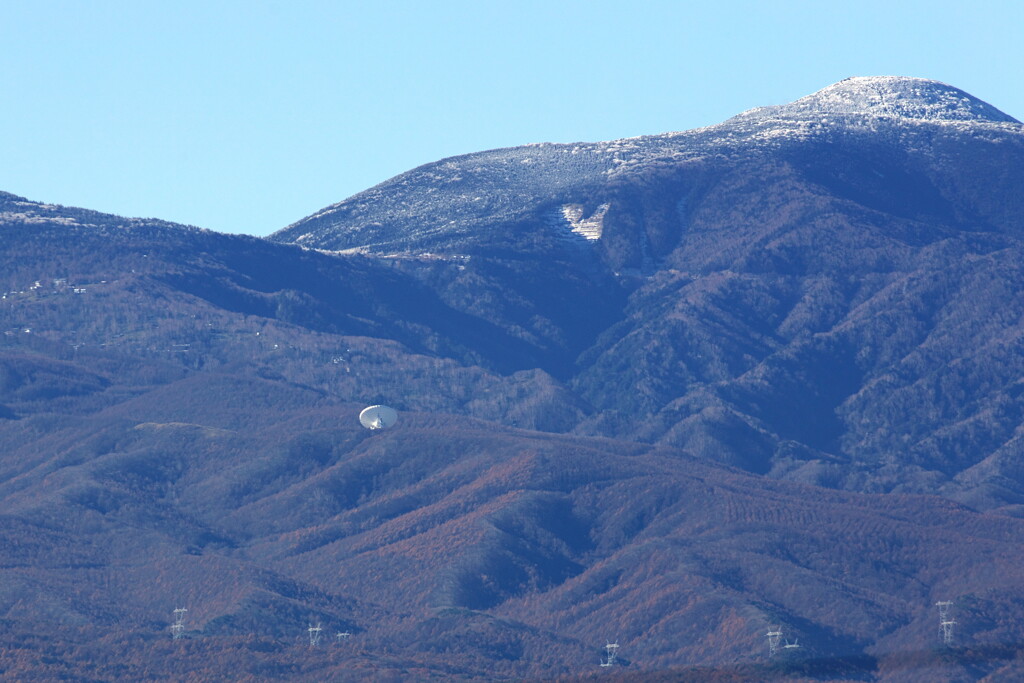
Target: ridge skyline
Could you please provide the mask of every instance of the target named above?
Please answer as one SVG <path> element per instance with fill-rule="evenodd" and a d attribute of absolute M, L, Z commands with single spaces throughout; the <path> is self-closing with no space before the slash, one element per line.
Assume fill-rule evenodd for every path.
<path fill-rule="evenodd" d="M 800 145 L 815 140 L 825 142 L 837 132 L 878 137 L 884 129 L 890 135 L 918 138 L 909 145 L 927 149 L 932 127 L 952 136 L 974 128 L 1001 139 L 1015 138 L 1024 130 L 1021 123 L 993 106 L 953 86 L 930 79 L 890 77 L 850 77 L 784 105 L 754 108 L 708 127 L 599 142 L 539 143 L 482 151 L 438 160 L 412 169 L 320 210 L 269 235 L 268 239 L 335 251 L 368 250 L 380 253 L 433 250 L 438 240 L 457 232 L 471 243 L 501 214 L 506 220 L 544 204 L 568 207 L 615 179 L 624 181 L 648 169 L 723 156 L 745 155 L 785 145 Z M 435 196 L 448 197 L 443 205 L 434 203 Z"/>
<path fill-rule="evenodd" d="M 952 83 L 1019 118 L 1024 112 L 1015 66 L 1024 62 L 1022 47 L 1012 28 L 1024 21 L 1021 6 L 1002 0 L 988 11 L 939 3 L 926 8 L 863 2 L 835 14 L 824 7 L 697 8 L 656 0 L 637 13 L 612 2 L 529 3 L 509 11 L 459 2 L 432 8 L 341 7 L 321 0 L 284 10 L 271 5 L 242 9 L 187 0 L 172 7 L 125 6 L 115 13 L 68 8 L 57 16 L 31 4 L 15 8 L 7 15 L 0 57 L 9 65 L 0 81 L 20 103 L 0 113 L 6 144 L 0 187 L 21 196 L 125 216 L 152 216 L 227 233 L 266 235 L 312 212 L 425 163 L 481 150 L 513 147 L 532 141 L 615 140 L 711 125 L 757 106 L 787 103 L 847 76 L 859 74 L 909 74 Z"/>
<path fill-rule="evenodd" d="M 295 639 L 313 622 L 349 632 L 362 649 L 343 665 L 373 671 L 415 668 L 487 680 L 592 670 L 595 623 L 608 624 L 639 669 L 764 662 L 764 633 L 778 626 L 800 638 L 802 656 L 852 662 L 859 680 L 904 681 L 906 667 L 941 667 L 950 681 L 973 665 L 1007 678 L 1019 668 L 1021 586 L 1011 568 L 1020 566 L 1023 528 L 1024 298 L 1024 140 L 1019 123 L 958 120 L 981 107 L 947 86 L 895 80 L 885 87 L 912 94 L 908 122 L 891 120 L 892 101 L 866 98 L 886 116 L 829 115 L 826 122 L 758 115 L 689 133 L 611 143 L 520 147 L 444 161 L 409 172 L 274 241 L 40 204 L 0 193 L 2 273 L 0 401 L 5 545 L 20 552 L 4 569 L 12 671 L 55 671 L 35 655 L 52 645 L 72 678 L 165 662 L 167 668 L 213 679 L 241 659 L 254 678 L 295 666 L 293 679 L 325 679 L 339 661 L 303 661 Z M 955 600 L 965 651 L 936 651 L 934 603 Z M 356 420 L 367 404 L 391 406 L 401 413 L 395 429 L 371 435 Z M 165 629 L 169 609 L 188 608 L 190 636 L 175 644 Z M 854 80 L 838 86 L 847 110 L 881 84 Z M 37 630 L 46 619 L 61 623 L 42 641 Z M 180 645 L 199 656 L 164 657 Z M 982 647 L 991 661 L 970 660 Z"/>
<path fill-rule="evenodd" d="M 719 122 L 700 127 L 603 140 L 562 142 L 544 141 L 485 149 L 440 158 L 411 168 L 322 208 L 265 234 L 223 232 L 203 225 L 168 220 L 158 215 L 132 216 L 93 209 L 89 207 L 39 200 L 0 188 L 1 192 L 19 200 L 32 202 L 48 207 L 81 209 L 101 214 L 140 221 L 156 220 L 189 228 L 196 228 L 226 234 L 242 234 L 263 239 L 272 239 L 294 227 L 408 174 L 456 160 L 468 159 L 506 151 L 532 148 L 612 145 L 625 142 L 671 139 L 756 121 L 805 120 L 817 114 L 848 116 L 858 115 L 917 122 L 999 124 L 1024 125 L 1017 119 L 987 102 L 955 86 L 930 78 L 902 76 L 849 76 L 788 103 L 777 105 L 761 105 L 735 114 Z M 903 85 L 905 91 L 918 88 L 914 98 L 902 98 L 921 109 L 920 91 L 932 94 L 940 110 L 944 104 L 953 116 L 935 118 L 904 116 L 895 116 L 888 110 L 876 114 L 871 107 L 836 109 L 834 103 L 843 99 L 839 93 L 849 93 L 859 87 L 881 85 Z M 948 108 L 959 94 L 970 106 L 958 111 Z M 890 89 L 886 94 L 900 102 L 900 97 Z M 831 106 L 826 109 L 820 107 L 823 102 Z"/>

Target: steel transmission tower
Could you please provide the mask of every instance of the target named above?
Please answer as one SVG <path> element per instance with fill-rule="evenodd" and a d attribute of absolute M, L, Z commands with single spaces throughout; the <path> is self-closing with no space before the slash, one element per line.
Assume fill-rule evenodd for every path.
<path fill-rule="evenodd" d="M 618 642 L 614 643 L 607 643 L 605 647 L 606 653 L 605 657 L 602 658 L 600 665 L 602 667 L 610 667 L 615 664 L 617 656 L 617 651 L 619 647 Z"/>
<path fill-rule="evenodd" d="M 184 624 L 184 618 L 187 608 L 177 608 L 173 610 L 174 617 L 174 621 L 171 627 L 172 636 L 174 640 L 182 638 L 185 629 Z"/>
<path fill-rule="evenodd" d="M 950 601 L 941 601 L 936 603 L 939 610 L 940 630 L 940 634 L 946 647 L 951 647 L 953 640 L 953 629 L 957 622 L 950 617 L 950 609 L 953 603 Z"/>

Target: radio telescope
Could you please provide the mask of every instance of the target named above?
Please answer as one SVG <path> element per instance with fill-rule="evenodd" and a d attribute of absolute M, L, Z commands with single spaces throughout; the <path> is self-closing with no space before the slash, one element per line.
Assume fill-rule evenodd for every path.
<path fill-rule="evenodd" d="M 397 413 L 393 408 L 383 405 L 374 405 L 366 408 L 359 414 L 359 420 L 362 426 L 368 429 L 373 430 L 385 429 L 394 426 L 397 420 Z"/>

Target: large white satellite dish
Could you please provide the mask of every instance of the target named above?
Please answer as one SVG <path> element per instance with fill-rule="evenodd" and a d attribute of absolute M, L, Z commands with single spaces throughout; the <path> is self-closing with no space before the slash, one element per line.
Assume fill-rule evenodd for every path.
<path fill-rule="evenodd" d="M 359 420 L 362 426 L 371 430 L 385 429 L 391 427 L 396 423 L 398 415 L 396 411 L 389 406 L 381 405 L 374 405 L 366 408 L 359 414 Z"/>

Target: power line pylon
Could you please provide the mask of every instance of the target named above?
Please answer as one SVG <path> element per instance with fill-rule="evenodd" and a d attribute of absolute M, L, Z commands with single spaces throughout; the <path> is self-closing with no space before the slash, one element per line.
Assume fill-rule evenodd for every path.
<path fill-rule="evenodd" d="M 614 643 L 607 643 L 605 647 L 606 653 L 605 657 L 602 658 L 600 665 L 602 667 L 610 667 L 615 664 L 617 656 L 617 651 L 619 647 L 618 642 Z"/>
<path fill-rule="evenodd" d="M 950 609 L 953 603 L 950 601 L 941 601 L 936 603 L 939 610 L 940 632 L 944 646 L 948 647 L 952 646 L 953 640 L 953 629 L 957 622 L 950 617 Z"/>
<path fill-rule="evenodd" d="M 187 608 L 177 608 L 173 610 L 174 617 L 174 621 L 171 626 L 172 638 L 175 640 L 182 638 L 185 629 L 184 624 L 184 618 Z"/>

